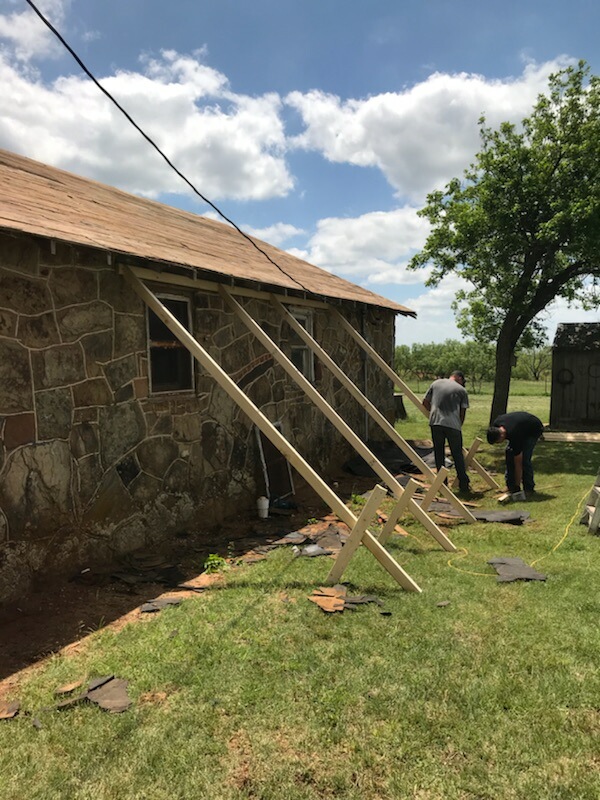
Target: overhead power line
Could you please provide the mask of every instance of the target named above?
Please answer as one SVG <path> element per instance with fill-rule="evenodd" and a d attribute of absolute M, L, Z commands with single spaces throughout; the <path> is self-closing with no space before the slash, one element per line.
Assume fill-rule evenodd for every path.
<path fill-rule="evenodd" d="M 249 236 L 232 220 L 225 215 L 212 201 L 202 194 L 190 180 L 178 169 L 161 149 L 133 118 L 99 81 L 61 34 L 44 15 L 31 0 L 24 0 L 40 19 L 57 38 L 89 78 L 106 97 L 111 101 L 130 123 L 158 153 L 175 173 L 190 187 L 192 191 L 214 210 L 220 217 L 228 223 L 274 266 L 283 274 L 299 286 L 302 290 L 310 293 L 306 287 L 287 272 L 278 264 Z"/>

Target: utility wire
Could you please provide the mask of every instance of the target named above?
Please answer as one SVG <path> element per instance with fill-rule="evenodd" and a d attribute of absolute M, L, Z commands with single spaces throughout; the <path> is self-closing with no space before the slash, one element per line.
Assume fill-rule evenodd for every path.
<path fill-rule="evenodd" d="M 123 107 L 119 103 L 100 83 L 94 75 L 60 33 L 42 13 L 31 0 L 24 0 L 34 12 L 56 37 L 66 49 L 85 73 L 97 87 L 118 109 L 143 137 L 159 154 L 173 171 L 191 188 L 194 193 L 213 209 L 240 234 L 273 265 L 283 274 L 299 286 L 306 292 L 311 293 L 303 284 L 289 274 L 278 264 L 249 236 L 234 222 L 229 218 L 211 201 L 200 192 L 192 183 L 171 161 L 168 157 Z"/>

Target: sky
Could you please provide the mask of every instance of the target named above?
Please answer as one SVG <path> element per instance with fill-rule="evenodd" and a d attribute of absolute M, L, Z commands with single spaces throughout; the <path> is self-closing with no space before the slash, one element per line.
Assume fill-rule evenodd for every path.
<path fill-rule="evenodd" d="M 205 197 L 245 231 L 416 311 L 417 319 L 398 317 L 396 343 L 435 342 L 461 337 L 450 305 L 463 280 L 452 275 L 435 288 L 425 287 L 428 269 L 410 273 L 405 266 L 426 241 L 429 225 L 416 214 L 430 192 L 463 173 L 479 148 L 478 120 L 483 113 L 490 127 L 527 116 L 551 73 L 583 58 L 599 74 L 600 4 L 582 0 L 507 0 L 497 3 L 451 0 L 172 0 L 167 4 L 153 0 L 37 0 L 37 4 L 92 72 Z M 180 179 L 96 87 L 23 0 L 0 0 L 0 147 L 58 167 L 195 213 L 216 216 Z M 600 321 L 600 311 L 586 312 L 559 301 L 547 310 L 546 321 L 550 341 L 559 322 Z"/>

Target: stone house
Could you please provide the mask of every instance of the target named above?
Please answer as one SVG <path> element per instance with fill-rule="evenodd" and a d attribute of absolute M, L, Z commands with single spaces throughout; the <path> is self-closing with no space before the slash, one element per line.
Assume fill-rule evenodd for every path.
<path fill-rule="evenodd" d="M 595 430 L 600 429 L 600 322 L 595 323 L 563 323 L 558 325 L 552 348 L 552 376 L 550 422 L 552 428 L 573 430 L 580 429 Z"/>
<path fill-rule="evenodd" d="M 234 401 L 207 373 L 125 280 L 123 270 L 134 270 L 187 330 L 314 468 L 326 474 L 350 453 L 345 442 L 225 303 L 218 287 L 227 286 L 244 308 L 354 430 L 367 439 L 365 414 L 273 307 L 274 294 L 389 420 L 395 418 L 391 380 L 371 363 L 338 323 L 332 309 L 342 314 L 389 364 L 392 359 L 395 314 L 414 315 L 412 311 L 255 239 L 262 252 L 230 226 L 125 193 L 4 151 L 0 151 L 0 460 L 0 601 L 26 589 L 34 576 L 102 562 L 192 526 L 213 526 L 229 515 L 252 508 L 265 488 L 254 426 Z"/>

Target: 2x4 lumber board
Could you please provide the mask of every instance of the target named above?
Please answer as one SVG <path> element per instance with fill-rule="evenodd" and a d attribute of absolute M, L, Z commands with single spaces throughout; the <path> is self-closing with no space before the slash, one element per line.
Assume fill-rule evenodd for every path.
<path fill-rule="evenodd" d="M 374 535 L 367 530 L 363 536 L 362 543 L 382 566 L 405 590 L 419 593 L 422 591 L 416 583 L 400 566 L 385 548 L 381 544 Z M 339 580 L 335 564 L 326 579 L 328 583 L 336 584 Z"/>
<path fill-rule="evenodd" d="M 463 451 L 465 454 L 465 468 L 467 469 L 471 468 L 479 474 L 488 484 L 492 489 L 499 490 L 502 488 L 499 483 L 495 480 L 475 458 L 476 453 L 482 443 L 481 438 L 475 438 L 468 451 L 463 447 Z M 458 479 L 454 482 L 458 484 Z"/>
<path fill-rule="evenodd" d="M 368 526 L 375 515 L 379 502 L 387 495 L 387 490 L 380 485 L 376 485 L 373 489 L 356 522 L 346 542 L 345 542 L 338 555 L 334 566 L 328 576 L 328 580 L 334 578 L 338 579 L 343 573 L 362 541 Z"/>
<path fill-rule="evenodd" d="M 130 270 L 124 269 L 123 276 L 140 297 L 156 314 L 216 382 L 232 399 L 292 465 L 306 480 L 336 515 L 352 529 L 358 519 L 351 511 L 296 450 L 279 432 L 260 410 L 243 392 L 199 343 L 144 284 Z M 406 590 L 420 592 L 420 587 L 413 580 L 387 552 L 384 557 L 379 551 L 380 547 L 372 535 L 367 532 L 364 537 L 365 544 L 378 560 L 399 584 Z"/>
<path fill-rule="evenodd" d="M 368 447 L 297 368 L 278 346 L 228 291 L 225 287 L 220 287 L 220 293 L 230 307 L 239 317 L 267 350 L 286 372 L 298 385 L 333 425 L 365 460 L 382 481 L 391 489 L 396 497 L 400 498 L 404 492 L 403 487 Z M 411 501 L 410 510 L 442 547 L 449 552 L 456 552 L 456 548 L 446 535 L 416 502 Z"/>
<path fill-rule="evenodd" d="M 480 438 L 476 437 L 468 450 L 465 455 L 465 468 L 467 471 L 475 460 L 475 456 L 482 442 Z M 458 477 L 455 477 L 453 483 L 453 487 L 459 485 Z"/>
<path fill-rule="evenodd" d="M 436 474 L 403 438 L 376 407 L 345 373 L 318 343 L 293 317 L 278 300 L 274 295 L 271 301 L 289 325 L 348 391 L 361 407 L 380 427 L 399 448 L 434 482 Z M 444 483 L 438 485 L 441 493 L 469 523 L 473 523 L 477 520 L 466 507 Z"/>
<path fill-rule="evenodd" d="M 331 308 L 342 325 L 351 336 L 375 362 L 395 384 L 400 386 L 405 394 L 424 415 L 429 419 L 429 413 L 423 404 L 419 399 L 405 383 L 365 339 L 354 328 L 343 316 L 337 309 Z M 485 469 L 477 460 L 473 459 L 471 466 L 488 484 L 491 488 L 498 489 L 502 488 L 497 482 Z M 467 449 L 463 448 L 463 452 L 467 453 Z"/>
<path fill-rule="evenodd" d="M 495 490 L 499 490 L 503 488 L 488 471 L 474 458 L 469 465 L 488 485 Z M 463 453 L 468 454 L 467 448 L 463 448 Z"/>
<path fill-rule="evenodd" d="M 435 498 L 441 486 L 447 478 L 449 471 L 446 467 L 442 467 L 438 472 L 430 487 L 427 491 L 423 498 L 422 507 L 424 511 L 428 511 L 431 504 Z"/>
<path fill-rule="evenodd" d="M 412 500 L 414 495 L 418 488 L 418 484 L 411 478 L 408 482 L 405 488 L 405 492 L 395 505 L 390 514 L 380 534 L 379 539 L 380 544 L 384 545 L 388 540 L 395 528 L 398 520 L 405 510 L 408 503 Z"/>
<path fill-rule="evenodd" d="M 142 281 L 157 283 L 189 289 L 214 293 L 218 293 L 219 283 L 200 278 L 188 277 L 167 272 L 137 267 L 126 267 L 120 266 L 121 273 L 126 269 L 130 269 L 132 273 Z M 232 295 L 248 297 L 268 301 L 273 297 L 272 292 L 254 290 L 250 288 L 230 286 L 228 290 Z M 283 303 L 287 303 L 294 306 L 303 306 L 322 309 L 330 309 L 330 305 L 323 302 L 293 296 L 285 297 L 277 297 Z"/>

